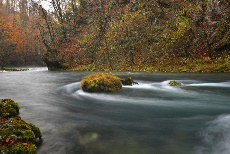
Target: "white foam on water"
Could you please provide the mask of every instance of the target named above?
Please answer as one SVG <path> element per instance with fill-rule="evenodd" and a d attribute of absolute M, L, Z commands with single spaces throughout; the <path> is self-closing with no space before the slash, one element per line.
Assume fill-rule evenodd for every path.
<path fill-rule="evenodd" d="M 137 90 L 133 93 L 130 93 L 130 95 L 126 95 L 122 93 L 91 93 L 85 92 L 80 89 L 80 82 L 72 83 L 64 86 L 58 90 L 61 94 L 65 95 L 69 95 L 74 97 L 78 99 L 90 99 L 101 100 L 101 102 L 117 102 L 137 104 L 147 105 L 174 106 L 172 105 L 179 106 L 188 105 L 188 103 L 183 102 L 183 104 L 180 103 L 182 102 L 177 102 L 171 101 L 168 99 L 165 100 L 164 97 L 193 97 L 197 96 L 195 95 L 189 91 L 182 89 L 179 87 L 173 87 L 169 86 L 169 82 L 172 80 L 166 80 L 168 81 L 158 82 L 149 82 L 139 81 L 137 85 L 129 86 L 123 86 L 122 90 L 126 90 L 131 89 Z M 160 92 L 161 93 L 155 93 L 157 97 L 151 96 L 147 97 L 143 96 L 135 96 L 135 92 L 139 93 L 138 92 L 138 90 L 141 90 L 147 91 Z M 160 97 L 159 99 L 158 94 Z"/>
<path fill-rule="evenodd" d="M 175 87 L 169 85 L 169 82 L 173 80 L 166 80 L 168 81 L 158 82 L 149 82 L 147 83 L 142 81 L 138 82 L 139 83 L 132 86 L 123 86 L 123 88 L 139 89 L 150 90 L 152 90 L 157 91 L 155 90 L 162 91 L 178 92 L 184 92 L 184 90 L 179 87 L 175 86 Z"/>
<path fill-rule="evenodd" d="M 201 136 L 203 139 L 204 145 L 202 146 L 197 147 L 196 154 L 230 154 L 230 115 L 224 115 L 220 116 L 211 122 L 207 124 L 209 124 L 209 125 L 202 133 L 201 131 Z"/>
<path fill-rule="evenodd" d="M 105 93 L 91 93 L 85 92 L 81 90 L 77 90 L 76 93 L 71 96 L 73 96 L 78 99 L 88 99 L 94 101 L 92 100 L 97 100 L 97 102 L 104 103 L 108 103 L 127 104 L 143 105 L 158 106 L 177 107 L 182 108 L 180 107 L 185 107 L 194 106 L 194 103 L 192 103 L 189 101 L 183 102 L 185 101 L 175 101 L 167 99 L 154 97 L 149 97 L 133 96 L 129 96 L 121 94 Z M 198 105 L 200 105 L 199 103 Z"/>
<path fill-rule="evenodd" d="M 76 93 L 76 90 L 77 92 L 80 88 L 80 82 L 75 82 L 77 83 L 72 83 L 64 86 L 59 89 L 58 91 L 62 94 L 69 95 L 74 95 L 72 94 Z"/>
<path fill-rule="evenodd" d="M 0 72 L 4 73 L 9 71 L 1 70 Z"/>
<path fill-rule="evenodd" d="M 127 103 L 134 104 L 149 105 L 164 106 L 185 107 L 183 106 L 190 107 L 195 107 L 199 106 L 202 107 L 208 104 L 204 103 L 204 104 L 200 103 L 196 103 L 192 98 L 196 99 L 201 97 L 206 97 L 206 95 L 202 93 L 200 93 L 186 89 L 187 84 L 192 82 L 193 81 L 181 80 L 177 80 L 177 81 L 182 83 L 182 87 L 176 87 L 178 86 L 173 87 L 169 85 L 170 80 L 165 80 L 167 81 L 160 82 L 138 81 L 139 84 L 131 86 L 123 86 L 122 90 L 120 91 L 122 92 L 112 93 L 91 93 L 85 92 L 80 89 L 80 82 L 77 82 L 66 85 L 62 87 L 58 90 L 59 93 L 79 99 L 100 100 L 101 103 L 106 103 L 110 102 L 117 103 Z M 148 94 L 147 96 L 148 97 L 140 95 L 145 93 L 145 91 L 149 93 Z M 181 101 L 175 101 L 173 100 L 177 98 L 182 98 Z M 187 98 L 191 99 L 189 100 L 191 101 L 185 101 L 183 100 Z M 153 95 L 150 94 L 153 92 Z M 208 106 L 211 107 L 215 107 L 213 106 Z M 132 91 L 128 91 L 132 89 Z M 124 91 L 123 93 L 122 91 L 123 89 Z M 134 94 L 137 93 L 137 95 Z"/>
<path fill-rule="evenodd" d="M 189 86 L 204 87 L 230 87 L 230 82 L 222 82 L 218 83 L 203 83 L 189 84 L 187 85 Z"/>
<path fill-rule="evenodd" d="M 167 107 L 170 103 L 167 102 L 159 99 L 148 98 L 140 97 L 136 97 L 120 95 L 111 94 L 97 93 L 91 93 L 85 92 L 81 90 L 78 90 L 74 95 L 75 97 L 86 98 L 94 100 L 101 100 L 101 103 L 105 102 L 116 103 L 129 103 L 134 104 L 151 105 L 161 105 L 159 106 L 167 105 Z"/>
<path fill-rule="evenodd" d="M 123 86 L 123 88 L 132 89 L 137 89 L 152 90 L 159 90 L 159 85 L 158 87 L 156 83 L 152 83 L 140 82 L 142 81 L 138 82 L 138 84 L 135 84 L 131 86 Z"/>
<path fill-rule="evenodd" d="M 36 67 L 32 68 L 29 68 L 29 71 L 48 71 L 48 68 L 46 67 Z"/>

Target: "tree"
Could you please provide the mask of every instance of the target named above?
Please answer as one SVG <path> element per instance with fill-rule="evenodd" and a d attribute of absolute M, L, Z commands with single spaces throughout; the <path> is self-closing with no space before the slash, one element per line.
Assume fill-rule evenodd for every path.
<path fill-rule="evenodd" d="M 8 61 L 8 65 L 24 65 L 37 64 L 41 64 L 41 57 L 40 53 L 42 52 L 43 48 L 40 37 L 39 36 L 39 32 L 35 26 L 36 21 L 35 14 L 28 14 L 28 5 L 27 0 L 20 1 L 21 5 L 21 6 L 17 8 L 12 8 L 16 10 L 20 10 L 20 12 L 14 11 L 9 11 L 9 12 L 4 8 L 0 9 L 0 14 L 2 27 L 2 34 L 3 34 L 1 46 L 4 51 L 4 53 L 2 50 L 2 56 L 0 57 L 4 57 L 8 56 L 9 57 L 4 59 Z M 9 1 L 10 5 L 14 5 L 12 4 L 16 1 Z M 30 31 L 33 30 L 33 32 Z M 14 56 L 11 55 L 16 55 Z"/>
<path fill-rule="evenodd" d="M 12 42 L 10 37 L 12 36 L 12 27 L 8 24 L 6 24 L 3 18 L 0 13 L 0 58 L 1 66 L 0 64 L 2 71 L 6 65 L 10 62 L 10 59 L 14 50 L 15 50 L 15 44 Z"/>

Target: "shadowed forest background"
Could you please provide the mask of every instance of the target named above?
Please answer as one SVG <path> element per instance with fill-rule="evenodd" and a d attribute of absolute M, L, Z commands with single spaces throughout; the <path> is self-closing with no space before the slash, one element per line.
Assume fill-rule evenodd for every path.
<path fill-rule="evenodd" d="M 230 72 L 230 0 L 108 0 L 50 0 L 45 3 L 50 5 L 44 9 L 40 1 L 26 0 L 0 0 L 0 65 L 2 69 L 9 66 L 47 65 L 50 70 L 108 70 L 127 71 L 194 72 Z"/>

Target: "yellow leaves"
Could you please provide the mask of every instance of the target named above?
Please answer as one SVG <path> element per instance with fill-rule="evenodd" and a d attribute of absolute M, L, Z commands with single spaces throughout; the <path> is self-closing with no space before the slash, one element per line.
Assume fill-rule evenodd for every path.
<path fill-rule="evenodd" d="M 22 31 L 19 29 L 14 28 L 14 30 L 11 25 L 9 26 L 4 30 L 9 32 L 6 33 L 8 33 L 7 40 L 9 40 L 11 42 L 16 45 L 16 49 L 19 50 L 21 50 L 23 45 L 24 45 L 24 39 L 22 35 Z"/>
<path fill-rule="evenodd" d="M 183 16 L 179 16 L 176 21 L 176 25 L 178 29 L 182 29 L 186 30 L 186 29 L 190 28 L 190 24 L 189 19 Z"/>
<path fill-rule="evenodd" d="M 179 41 L 184 37 L 186 32 L 191 28 L 190 24 L 189 19 L 183 16 L 179 16 L 176 20 L 175 22 L 175 26 L 174 30 L 173 28 L 166 30 L 165 31 L 162 35 L 162 38 L 168 42 L 168 43 L 173 44 Z"/>

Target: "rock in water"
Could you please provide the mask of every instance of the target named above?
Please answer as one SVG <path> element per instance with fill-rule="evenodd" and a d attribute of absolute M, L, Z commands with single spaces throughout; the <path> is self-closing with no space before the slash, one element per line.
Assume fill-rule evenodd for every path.
<path fill-rule="evenodd" d="M 182 86 L 182 83 L 175 81 L 170 81 L 169 84 L 171 86 Z"/>
<path fill-rule="evenodd" d="M 131 77 L 130 77 L 128 78 L 127 78 L 123 80 L 121 80 L 122 84 L 122 85 L 126 85 L 131 86 L 135 84 L 139 84 L 136 82 L 135 83 Z"/>
<path fill-rule="evenodd" d="M 113 92 L 121 90 L 122 86 L 121 79 L 115 76 L 109 74 L 99 73 L 95 73 L 97 74 L 92 74 L 85 77 L 81 80 L 80 86 L 83 91 L 90 92 Z"/>

